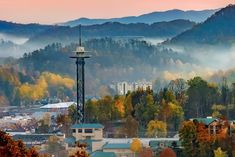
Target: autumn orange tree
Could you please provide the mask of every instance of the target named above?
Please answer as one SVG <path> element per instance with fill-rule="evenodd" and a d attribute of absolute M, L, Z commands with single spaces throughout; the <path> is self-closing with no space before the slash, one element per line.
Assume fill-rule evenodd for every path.
<path fill-rule="evenodd" d="M 143 148 L 139 153 L 138 157 L 153 157 L 154 154 L 151 148 Z"/>
<path fill-rule="evenodd" d="M 180 130 L 180 140 L 184 148 L 183 150 L 184 154 L 188 157 L 188 156 L 195 157 L 199 155 L 201 157 L 213 157 L 214 155 L 213 150 L 220 147 L 230 155 L 232 154 L 232 140 L 231 135 L 230 137 L 228 133 L 229 129 L 229 124 L 227 123 L 229 122 L 224 119 L 219 119 L 217 122 L 217 127 L 219 127 L 220 128 L 216 134 L 211 134 L 205 124 L 197 122 L 198 121 L 187 121 L 183 122 L 183 124 Z"/>
<path fill-rule="evenodd" d="M 160 157 L 176 157 L 176 153 L 170 148 L 166 148 L 160 153 Z"/>
<path fill-rule="evenodd" d="M 134 152 L 134 156 L 137 154 L 135 153 L 139 153 L 142 149 L 142 144 L 140 140 L 136 138 L 134 138 L 131 144 L 131 145 L 130 149 Z"/>
<path fill-rule="evenodd" d="M 196 125 L 197 129 L 196 128 L 197 132 L 196 140 L 199 146 L 199 149 L 198 149 L 200 157 L 207 157 L 212 156 L 213 152 L 212 151 L 212 145 L 214 142 L 214 136 L 210 134 L 209 134 L 208 130 L 205 125 L 206 124 L 200 123 L 199 123 Z"/>
<path fill-rule="evenodd" d="M 232 133 L 232 136 L 230 135 L 229 134 L 230 125 L 227 119 L 225 118 L 221 118 L 219 122 L 220 123 L 221 123 L 220 125 L 221 129 L 219 131 L 216 135 L 215 144 L 214 144 L 216 148 L 221 147 L 222 150 L 226 151 L 229 156 L 231 155 L 233 150 L 232 151 L 233 143 L 232 139 L 234 135 Z"/>
<path fill-rule="evenodd" d="M 1 157 L 39 157 L 39 155 L 37 151 L 33 148 L 27 149 L 24 143 L 20 140 L 16 141 L 12 139 L 9 135 L 2 131 L 0 131 L 0 153 Z"/>
<path fill-rule="evenodd" d="M 87 152 L 86 150 L 87 146 L 86 144 L 77 142 L 76 146 L 77 146 L 78 149 L 75 153 L 75 154 L 68 156 L 71 157 L 89 157 L 90 156 Z"/>

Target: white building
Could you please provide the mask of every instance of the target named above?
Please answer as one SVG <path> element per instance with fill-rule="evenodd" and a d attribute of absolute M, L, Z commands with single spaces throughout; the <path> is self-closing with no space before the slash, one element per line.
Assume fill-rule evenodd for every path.
<path fill-rule="evenodd" d="M 59 102 L 61 103 L 48 104 L 40 107 L 40 109 L 44 112 L 63 112 L 61 113 L 67 112 L 69 107 L 72 105 L 76 105 L 76 103 L 74 102 Z"/>
<path fill-rule="evenodd" d="M 152 89 L 152 82 L 143 81 L 133 82 L 131 83 L 127 82 L 123 81 L 125 82 L 120 82 L 116 83 L 115 89 L 117 94 L 119 95 L 123 95 L 128 93 L 128 91 L 132 92 L 137 90 L 140 89 L 147 90 L 145 89 L 150 88 L 151 91 Z M 112 87 L 114 88 L 113 86 L 109 86 L 112 88 Z"/>

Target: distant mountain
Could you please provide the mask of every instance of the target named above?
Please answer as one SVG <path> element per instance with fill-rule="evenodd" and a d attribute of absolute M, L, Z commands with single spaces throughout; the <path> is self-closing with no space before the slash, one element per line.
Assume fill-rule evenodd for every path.
<path fill-rule="evenodd" d="M 4 21 L 0 21 L 0 33 L 11 35 L 25 37 L 32 37 L 34 35 L 44 31 L 51 28 L 56 27 L 56 26 L 47 25 L 33 24 L 22 24 L 10 22 Z"/>
<path fill-rule="evenodd" d="M 168 21 L 172 21 L 178 19 L 183 19 L 193 21 L 199 23 L 197 22 L 202 22 L 204 21 L 213 14 L 217 11 L 216 9 L 214 10 L 210 10 L 194 11 L 192 10 L 188 11 L 176 10 L 172 10 L 161 12 L 155 12 L 138 16 L 131 16 L 119 18 L 101 19 L 96 19 L 82 18 L 62 23 L 59 25 L 70 26 L 76 26 L 80 24 L 84 25 L 88 25 L 101 24 L 108 22 L 118 22 L 126 24 L 133 23 L 143 23 L 150 24 L 158 22 Z"/>
<path fill-rule="evenodd" d="M 10 57 L 8 56 L 20 57 L 25 51 L 26 53 L 28 49 L 27 49 L 23 46 L 22 46 L 15 44 L 14 43 L 10 41 L 6 41 L 2 39 L 0 39 L 0 57 Z"/>
<path fill-rule="evenodd" d="M 194 44 L 202 46 L 203 44 L 216 45 L 216 46 L 223 45 L 228 46 L 234 43 L 235 43 L 235 5 L 230 5 L 220 10 L 213 15 L 204 22 L 195 26 L 191 29 L 184 32 L 175 37 L 166 43 L 176 45 L 181 45 L 186 46 Z"/>
<path fill-rule="evenodd" d="M 115 22 L 113 23 L 110 22 L 98 25 L 84 26 L 82 27 L 82 31 L 83 37 L 131 37 L 153 37 L 157 38 L 164 37 L 171 37 L 175 36 L 188 29 L 192 28 L 195 24 L 196 23 L 186 20 L 173 20 L 175 21 L 165 22 L 160 22 L 152 24 L 151 25 L 142 23 L 132 24 L 123 24 Z M 73 42 L 78 40 L 78 36 L 79 28 L 78 26 L 76 27 L 57 27 L 50 29 L 47 30 L 32 37 L 27 43 L 28 44 L 41 45 L 39 44 L 45 45 L 56 42 L 67 43 Z"/>

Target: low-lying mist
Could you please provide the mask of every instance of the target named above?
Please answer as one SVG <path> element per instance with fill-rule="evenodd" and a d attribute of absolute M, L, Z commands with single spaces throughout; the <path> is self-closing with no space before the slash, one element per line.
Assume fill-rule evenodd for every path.
<path fill-rule="evenodd" d="M 15 44 L 20 45 L 24 44 L 25 43 L 30 39 L 25 37 L 20 37 L 7 34 L 0 33 L 0 39 L 4 40 L 5 41 L 10 41 Z"/>
<path fill-rule="evenodd" d="M 188 62 L 184 63 L 179 62 L 171 63 L 176 65 L 173 69 L 164 71 L 162 74 L 162 77 L 167 80 L 170 80 L 178 78 L 190 79 L 196 76 L 200 76 L 210 81 L 217 82 L 221 82 L 222 78 L 225 77 L 231 77 L 232 73 L 235 73 L 235 61 L 234 63 L 235 57 L 235 44 L 230 47 L 221 46 L 221 47 L 217 45 L 208 45 L 196 46 L 194 45 L 189 48 L 189 46 L 186 48 L 179 46 L 171 46 L 170 48 L 174 51 L 180 51 L 181 54 L 186 54 L 190 56 L 190 57 L 194 59 L 194 62 Z M 234 79 L 230 78 L 229 81 L 231 82 L 235 82 L 235 77 Z"/>

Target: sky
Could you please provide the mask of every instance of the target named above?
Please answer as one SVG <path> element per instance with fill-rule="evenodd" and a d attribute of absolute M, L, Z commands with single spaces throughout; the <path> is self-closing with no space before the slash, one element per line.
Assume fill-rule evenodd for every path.
<path fill-rule="evenodd" d="M 234 4 L 235 0 L 0 0 L 0 20 L 4 20 L 9 21 L 20 23 L 31 23 L 52 24 L 64 22 L 75 19 L 83 17 L 92 18 L 108 18 L 128 16 L 137 16 L 146 13 L 157 11 L 163 11 L 173 9 L 190 10 L 194 10 L 215 9 L 224 7 L 230 4 Z"/>

